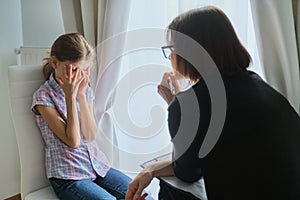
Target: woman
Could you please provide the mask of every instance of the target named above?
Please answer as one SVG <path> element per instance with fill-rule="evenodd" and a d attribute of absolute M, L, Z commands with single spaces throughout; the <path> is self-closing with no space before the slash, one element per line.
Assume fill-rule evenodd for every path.
<path fill-rule="evenodd" d="M 174 139 L 179 129 L 182 118 L 180 103 L 190 98 L 191 94 L 196 94 L 200 112 L 200 120 L 195 122 L 198 128 L 197 133 L 191 144 L 181 156 L 171 161 L 158 162 L 146 168 L 130 183 L 126 196 L 126 200 L 137 199 L 143 199 L 141 192 L 151 181 L 155 177 L 174 176 L 186 182 L 193 183 L 203 176 L 208 200 L 264 200 L 268 199 L 277 200 L 300 200 L 300 120 L 298 115 L 285 98 L 266 83 L 255 73 L 247 70 L 251 60 L 250 55 L 240 42 L 229 20 L 223 12 L 217 8 L 209 6 L 191 10 L 176 17 L 168 27 L 168 47 L 171 51 L 170 59 L 175 73 L 166 73 L 161 84 L 157 87 L 159 93 L 169 105 L 168 124 L 171 137 Z M 207 52 L 213 60 L 221 75 L 225 88 L 227 103 L 225 123 L 220 136 L 214 147 L 204 158 L 200 158 L 198 154 L 208 129 L 211 118 L 211 100 L 205 78 L 201 76 L 197 68 L 190 63 L 184 58 L 176 54 L 176 44 L 180 43 L 179 37 L 175 37 L 171 30 L 182 33 L 199 43 Z M 176 74 L 178 73 L 196 84 L 186 91 L 177 93 L 174 97 L 166 85 L 166 81 L 171 80 L 177 92 Z M 192 196 L 175 191 L 162 181 L 159 195 L 159 199 L 196 199 Z M 180 145 L 174 143 L 174 150 Z M 188 133 L 189 129 L 182 131 Z M 199 66 L 204 68 L 209 66 Z"/>

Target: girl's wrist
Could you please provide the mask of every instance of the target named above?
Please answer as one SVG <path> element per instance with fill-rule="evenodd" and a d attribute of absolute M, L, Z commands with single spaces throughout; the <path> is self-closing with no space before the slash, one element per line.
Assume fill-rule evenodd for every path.
<path fill-rule="evenodd" d="M 65 94 L 65 98 L 66 102 L 69 101 L 76 101 L 76 95 L 70 94 L 71 95 Z"/>
<path fill-rule="evenodd" d="M 78 101 L 85 100 L 86 98 L 86 97 L 85 93 L 78 93 L 77 95 Z"/>

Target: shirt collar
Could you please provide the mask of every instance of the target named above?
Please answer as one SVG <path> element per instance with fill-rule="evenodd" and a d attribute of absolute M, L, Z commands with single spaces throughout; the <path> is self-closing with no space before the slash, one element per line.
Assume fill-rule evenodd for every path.
<path fill-rule="evenodd" d="M 52 73 L 51 74 L 49 78 L 49 85 L 57 92 L 62 92 L 62 89 L 55 79 L 54 76 L 54 72 Z"/>

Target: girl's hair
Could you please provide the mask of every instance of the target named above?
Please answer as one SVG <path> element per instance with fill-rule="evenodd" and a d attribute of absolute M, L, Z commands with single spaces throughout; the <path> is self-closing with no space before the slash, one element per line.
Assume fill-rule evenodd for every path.
<path fill-rule="evenodd" d="M 176 51 L 176 37 L 172 37 L 171 30 L 177 31 L 186 35 L 198 42 L 208 53 L 214 61 L 218 68 L 221 74 L 233 74 L 242 71 L 246 71 L 246 69 L 249 65 L 251 61 L 251 57 L 239 40 L 230 21 L 223 11 L 213 6 L 207 6 L 201 8 L 193 9 L 178 16 L 169 24 L 167 34 L 167 41 L 169 37 L 168 43 L 173 43 Z M 184 76 L 188 77 L 192 80 L 196 80 L 201 78 L 201 76 L 197 70 L 190 63 L 177 54 L 175 57 L 176 63 L 175 69 Z"/>
<path fill-rule="evenodd" d="M 50 58 L 45 58 L 44 60 L 46 61 L 43 67 L 43 73 L 46 79 L 49 79 L 49 77 L 54 70 L 51 64 L 51 59 L 52 56 L 56 57 L 56 59 L 62 62 L 65 61 L 70 61 L 75 62 L 83 60 L 91 61 L 94 57 L 94 51 L 93 49 L 83 36 L 77 33 L 70 33 L 59 36 L 56 40 L 55 40 L 51 48 L 50 57 Z"/>

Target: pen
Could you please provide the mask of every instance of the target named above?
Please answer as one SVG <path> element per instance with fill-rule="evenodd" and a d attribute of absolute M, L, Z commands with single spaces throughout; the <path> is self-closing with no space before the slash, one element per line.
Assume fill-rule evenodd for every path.
<path fill-rule="evenodd" d="M 169 88 L 173 96 L 174 94 L 175 96 L 175 89 L 172 83 L 170 78 L 168 78 L 167 83 L 168 81 Z"/>

